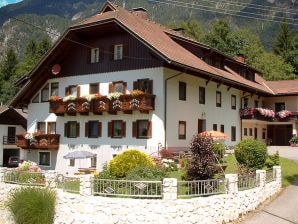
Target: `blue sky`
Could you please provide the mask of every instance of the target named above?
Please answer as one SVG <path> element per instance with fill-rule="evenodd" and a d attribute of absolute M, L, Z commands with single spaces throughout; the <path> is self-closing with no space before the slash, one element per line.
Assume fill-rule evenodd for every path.
<path fill-rule="evenodd" d="M 0 0 L 0 7 L 10 4 L 16 3 L 21 1 L 23 0 Z"/>

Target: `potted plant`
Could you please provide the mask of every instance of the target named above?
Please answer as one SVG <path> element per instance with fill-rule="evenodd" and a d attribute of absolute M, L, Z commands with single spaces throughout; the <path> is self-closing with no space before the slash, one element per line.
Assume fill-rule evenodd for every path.
<path fill-rule="evenodd" d="M 293 136 L 289 141 L 289 143 L 292 145 L 290 146 L 296 147 L 294 146 L 298 146 L 298 137 L 297 136 Z"/>

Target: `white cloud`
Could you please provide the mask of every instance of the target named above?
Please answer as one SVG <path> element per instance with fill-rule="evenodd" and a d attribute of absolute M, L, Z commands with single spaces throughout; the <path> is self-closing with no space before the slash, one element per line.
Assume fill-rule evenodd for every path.
<path fill-rule="evenodd" d="M 9 3 L 5 0 L 0 0 L 0 7 L 5 6 Z"/>

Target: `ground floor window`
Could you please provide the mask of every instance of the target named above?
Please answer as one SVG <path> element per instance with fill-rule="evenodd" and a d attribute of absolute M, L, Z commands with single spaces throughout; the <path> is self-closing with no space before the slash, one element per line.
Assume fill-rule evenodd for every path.
<path fill-rule="evenodd" d="M 39 165 L 46 166 L 50 166 L 50 160 L 51 156 L 50 152 L 39 152 Z"/>

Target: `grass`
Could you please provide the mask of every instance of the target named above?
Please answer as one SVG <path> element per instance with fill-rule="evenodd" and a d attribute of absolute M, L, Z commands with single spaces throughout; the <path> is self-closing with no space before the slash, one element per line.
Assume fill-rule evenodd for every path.
<path fill-rule="evenodd" d="M 295 176 L 298 175 L 298 163 L 295 162 L 289 159 L 284 158 L 280 157 L 280 162 L 282 173 L 282 187 L 286 187 L 290 185 L 294 182 Z"/>

